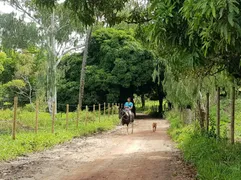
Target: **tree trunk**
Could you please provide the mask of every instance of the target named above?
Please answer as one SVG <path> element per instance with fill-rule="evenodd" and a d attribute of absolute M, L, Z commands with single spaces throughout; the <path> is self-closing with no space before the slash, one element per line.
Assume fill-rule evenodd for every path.
<path fill-rule="evenodd" d="M 210 94 L 208 92 L 206 95 L 207 100 L 206 103 L 206 130 L 209 131 L 209 116 L 210 112 L 209 114 L 209 108 L 210 104 L 209 99 Z"/>
<path fill-rule="evenodd" d="M 143 94 L 142 93 L 141 98 L 142 108 L 146 107 L 145 106 L 145 95 Z"/>
<path fill-rule="evenodd" d="M 163 96 L 159 96 L 159 105 L 158 109 L 160 116 L 160 118 L 163 118 Z"/>
<path fill-rule="evenodd" d="M 216 130 L 217 138 L 221 137 L 220 136 L 220 87 L 218 87 L 217 90 L 217 115 Z"/>
<path fill-rule="evenodd" d="M 87 34 L 85 44 L 85 48 L 83 58 L 81 72 L 80 79 L 80 83 L 79 98 L 79 107 L 82 108 L 82 106 L 84 95 L 85 78 L 85 71 L 86 65 L 88 54 L 89 43 L 91 36 L 92 30 L 92 26 L 90 26 L 87 31 Z"/>
<path fill-rule="evenodd" d="M 56 78 L 56 68 L 55 66 L 56 60 L 55 43 L 56 45 L 55 34 L 55 18 L 54 9 L 51 18 L 51 31 L 49 39 L 50 41 L 48 64 L 48 72 L 47 76 L 48 83 L 47 81 L 48 87 L 46 88 L 48 88 L 47 92 L 48 102 L 49 111 L 52 115 L 53 109 L 52 105 L 55 103 L 55 111 L 53 112 L 57 113 L 57 97 Z"/>
<path fill-rule="evenodd" d="M 234 135 L 235 129 L 234 130 L 235 123 L 234 125 L 235 121 L 235 87 L 232 87 L 232 94 L 231 99 L 232 97 L 231 102 L 231 143 L 234 144 Z"/>
<path fill-rule="evenodd" d="M 168 110 L 169 112 L 172 108 L 172 103 L 170 102 L 168 102 Z"/>
<path fill-rule="evenodd" d="M 200 127 L 203 132 L 204 129 L 205 115 L 204 109 L 202 108 L 200 100 L 197 101 L 197 102 L 199 114 L 199 119 Z"/>
<path fill-rule="evenodd" d="M 163 100 L 164 96 L 163 87 L 161 83 L 157 86 L 158 97 L 159 103 L 158 111 L 159 109 L 160 118 L 163 118 Z"/>

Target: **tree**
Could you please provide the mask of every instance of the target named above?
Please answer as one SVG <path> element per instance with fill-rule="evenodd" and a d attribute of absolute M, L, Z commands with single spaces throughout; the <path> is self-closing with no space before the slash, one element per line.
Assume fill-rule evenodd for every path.
<path fill-rule="evenodd" d="M 183 17 L 187 20 L 188 24 L 189 33 L 190 39 L 190 44 L 193 44 L 194 42 L 192 38 L 193 34 L 197 34 L 201 39 L 201 43 L 203 51 L 206 56 L 210 56 L 214 55 L 219 57 L 219 61 L 216 62 L 220 65 L 224 65 L 229 73 L 236 78 L 241 78 L 240 69 L 240 50 L 238 47 L 240 46 L 241 26 L 241 22 L 239 21 L 240 7 L 240 2 L 236 1 L 210 1 L 202 0 L 197 3 L 193 3 L 193 1 L 187 1 L 183 4 L 182 13 Z"/>
<path fill-rule="evenodd" d="M 64 8 L 62 4 L 56 5 L 56 10 L 42 9 L 37 8 L 31 0 L 25 0 L 17 1 L 8 1 L 11 5 L 21 12 L 26 15 L 39 26 L 40 33 L 43 45 L 47 50 L 48 61 L 47 68 L 47 97 L 48 101 L 49 111 L 52 112 L 52 105 L 54 102 L 57 103 L 57 91 L 56 84 L 57 86 L 56 77 L 57 68 L 63 56 L 74 51 L 80 50 L 84 46 L 81 42 L 82 36 L 81 37 L 82 28 L 81 24 L 76 21 L 70 18 L 70 11 Z"/>
<path fill-rule="evenodd" d="M 13 51 L 11 55 L 7 58 L 8 60 L 3 63 L 3 67 L 5 70 L 1 75 L 1 79 L 2 89 L 5 93 L 2 95 L 3 99 L 7 99 L 8 100 L 13 99 L 14 96 L 19 95 L 19 104 L 22 105 L 29 103 L 33 106 L 32 104 L 33 98 L 40 98 L 40 92 L 45 89 L 43 85 L 44 83 L 39 86 L 40 79 L 45 75 L 44 70 L 45 72 L 45 59 L 41 59 L 41 53 L 36 49 L 30 49 L 30 50 L 19 53 Z"/>
<path fill-rule="evenodd" d="M 150 8 L 152 12 L 151 21 L 149 28 L 152 37 L 155 41 L 158 49 L 172 49 L 173 54 L 169 60 L 168 58 L 168 64 L 171 68 L 171 75 L 175 75 L 173 79 L 179 86 L 181 94 L 187 95 L 190 94 L 188 87 L 184 82 L 185 79 L 190 78 L 196 78 L 198 89 L 195 94 L 198 96 L 192 100 L 197 99 L 197 105 L 201 113 L 202 92 L 208 93 L 209 88 L 203 87 L 205 77 L 220 77 L 222 71 L 226 71 L 235 78 L 240 78 L 240 68 L 240 49 L 238 48 L 240 45 L 240 23 L 239 19 L 240 7 L 240 2 L 236 1 L 210 1 L 206 0 L 196 1 L 191 0 L 189 1 L 178 1 L 168 0 L 164 1 L 152 0 L 150 3 Z M 226 79 L 222 79 L 221 82 L 216 80 L 214 82 L 218 90 L 225 80 Z M 203 126 L 203 120 L 200 120 L 200 125 Z M 169 89 L 168 93 L 171 94 L 171 90 Z M 173 100 L 176 100 L 180 102 L 179 98 Z M 191 65 L 189 69 L 187 64 Z M 186 102 L 184 98 L 182 102 Z M 194 81 L 192 85 L 196 83 Z"/>
<path fill-rule="evenodd" d="M 73 12 L 72 14 L 74 18 L 76 18 L 81 21 L 84 25 L 88 27 L 87 30 L 86 43 L 82 64 L 82 70 L 80 76 L 80 81 L 79 101 L 79 105 L 82 106 L 82 103 L 84 95 L 85 75 L 85 67 L 87 59 L 89 46 L 88 46 L 91 35 L 91 30 L 92 32 L 93 25 L 98 24 L 99 20 L 104 19 L 103 25 L 104 23 L 108 24 L 106 25 L 113 26 L 118 20 L 117 13 L 124 8 L 125 4 L 128 0 L 117 0 L 111 1 L 107 0 L 95 1 L 77 0 L 79 1 L 73 0 L 65 0 L 64 2 L 65 6 Z M 45 7 L 52 8 L 56 7 L 57 1 L 58 0 L 54 0 L 46 1 L 36 0 L 36 4 L 40 6 L 41 7 Z"/>
<path fill-rule="evenodd" d="M 3 52 L 0 52 L 0 73 L 1 75 L 4 70 L 4 66 L 3 65 L 7 59 L 7 55 Z"/>
<path fill-rule="evenodd" d="M 132 95 L 137 92 L 142 93 L 140 90 L 149 85 L 149 89 L 152 82 L 152 76 L 154 56 L 151 52 L 142 47 L 140 43 L 134 39 L 132 35 L 122 30 L 118 30 L 110 28 L 105 28 L 94 31 L 91 39 L 88 59 L 86 69 L 86 81 L 85 85 L 86 93 L 84 100 L 84 103 L 90 105 L 106 102 L 117 102 L 121 100 L 124 101 L 127 97 Z M 74 105 L 76 102 L 76 87 L 79 80 L 76 76 L 78 72 L 78 65 L 82 63 L 80 55 L 75 55 L 73 56 L 68 56 L 61 64 L 61 69 L 65 70 L 65 75 L 61 78 L 62 84 L 59 88 L 62 97 L 67 97 L 61 102 L 65 103 L 70 98 Z M 146 73 L 142 73 L 144 69 Z M 73 97 L 69 97 L 71 93 Z M 67 92 L 68 95 L 63 95 Z"/>
<path fill-rule="evenodd" d="M 13 12 L 9 14 L 0 14 L 0 39 L 1 45 L 3 50 L 8 50 L 15 49 L 13 50 L 22 49 L 27 49 L 28 47 L 35 46 L 40 43 L 40 39 L 37 28 L 35 23 L 32 22 L 28 23 L 24 21 L 24 19 L 19 18 L 18 20 Z"/>
<path fill-rule="evenodd" d="M 151 75 L 153 70 L 153 64 L 154 56 L 151 52 L 144 49 L 141 44 L 137 42 L 131 34 L 126 34 L 125 31 L 112 29 L 102 29 L 95 32 L 91 41 L 92 45 L 90 48 L 89 60 L 91 64 L 97 65 L 105 71 L 111 73 L 114 77 L 111 78 L 110 81 L 119 82 L 119 85 L 115 87 L 121 86 L 122 89 L 123 87 L 122 94 L 124 89 L 130 89 L 129 94 L 125 94 L 123 98 L 126 99 L 126 97 L 134 95 L 133 94 L 138 88 L 146 84 L 151 79 Z M 144 68 L 146 72 L 145 74 L 142 73 Z"/>

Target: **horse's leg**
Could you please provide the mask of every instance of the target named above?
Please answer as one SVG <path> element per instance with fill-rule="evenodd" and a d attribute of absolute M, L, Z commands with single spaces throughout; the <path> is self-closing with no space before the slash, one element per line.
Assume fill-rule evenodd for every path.
<path fill-rule="evenodd" d="M 128 124 L 127 127 L 127 134 L 129 134 L 128 131 Z"/>

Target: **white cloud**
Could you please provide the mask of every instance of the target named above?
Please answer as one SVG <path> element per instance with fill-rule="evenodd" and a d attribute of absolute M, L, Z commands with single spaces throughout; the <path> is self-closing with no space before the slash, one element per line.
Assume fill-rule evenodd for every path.
<path fill-rule="evenodd" d="M 14 8 L 9 5 L 8 5 L 5 3 L 4 2 L 0 2 L 0 13 L 8 13 L 15 12 L 16 13 L 17 12 Z"/>
<path fill-rule="evenodd" d="M 19 17 L 24 14 L 18 10 L 17 10 L 8 4 L 4 2 L 1 2 L 1 0 L 0 1 L 0 14 L 6 13 L 10 13 L 14 12 L 16 15 L 16 17 Z M 26 16 L 24 19 L 26 22 L 31 22 L 31 19 L 30 18 Z"/>

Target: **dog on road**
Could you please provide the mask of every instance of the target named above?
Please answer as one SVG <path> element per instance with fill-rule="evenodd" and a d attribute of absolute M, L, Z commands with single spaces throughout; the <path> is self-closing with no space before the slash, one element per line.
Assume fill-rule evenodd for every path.
<path fill-rule="evenodd" d="M 154 123 L 153 121 L 152 128 L 153 128 L 153 132 L 155 132 L 157 127 L 157 123 Z"/>

